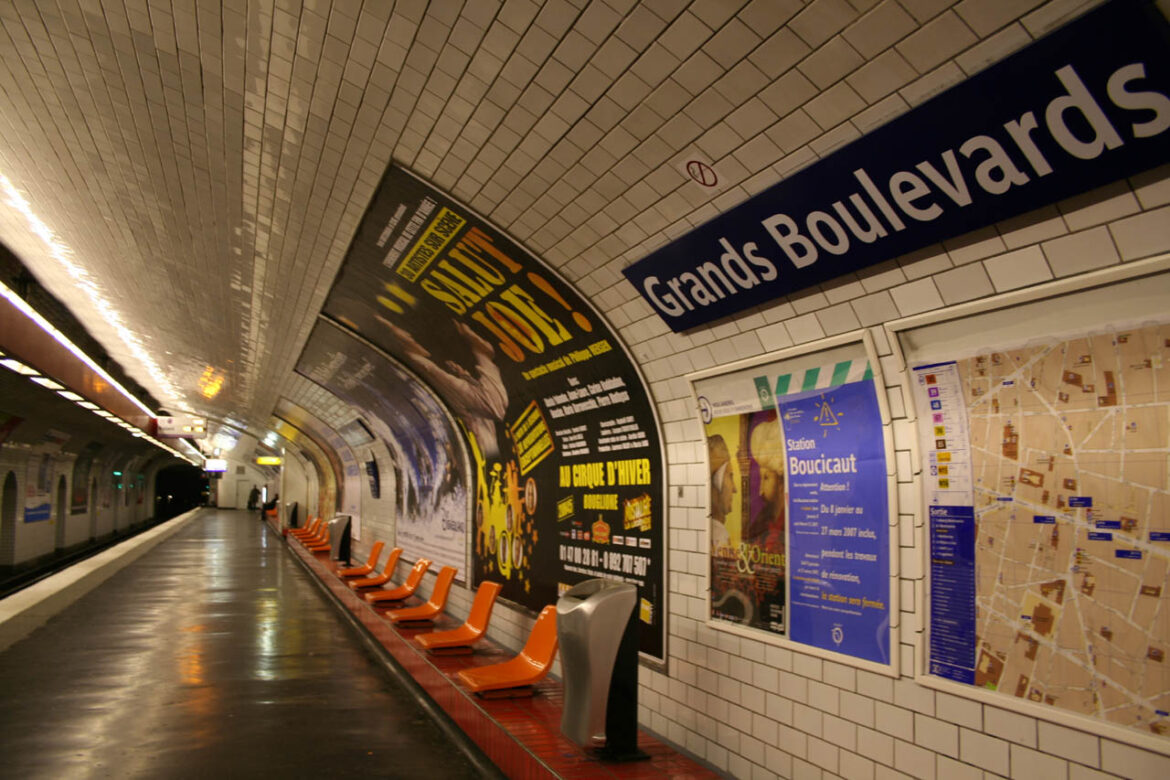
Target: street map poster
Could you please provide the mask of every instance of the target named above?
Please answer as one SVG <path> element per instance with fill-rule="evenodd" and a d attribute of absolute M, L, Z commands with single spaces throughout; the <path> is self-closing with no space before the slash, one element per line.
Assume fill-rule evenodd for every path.
<path fill-rule="evenodd" d="M 1014 348 L 1009 346 L 910 366 L 918 419 L 930 547 L 928 674 L 1159 735 L 1170 729 L 1170 612 L 1166 608 L 1170 549 L 1170 324 L 1154 324 L 1086 331 L 1080 336 L 1041 338 Z"/>
<path fill-rule="evenodd" d="M 634 583 L 639 590 L 640 650 L 653 658 L 664 659 L 665 612 L 663 501 L 663 459 L 655 410 L 638 370 L 614 332 L 577 291 L 485 219 L 401 169 L 391 165 L 375 193 L 324 307 L 323 316 L 358 334 L 405 365 L 444 402 L 464 433 L 473 466 L 472 582 L 491 580 L 503 583 L 502 597 L 538 611 L 576 583 L 596 577 Z"/>
<path fill-rule="evenodd" d="M 833 357 L 814 355 L 799 361 L 780 361 L 693 380 L 706 435 L 709 474 L 710 616 L 713 624 L 732 624 L 755 629 L 823 650 L 884 665 L 891 664 L 889 499 L 884 428 L 871 367 L 860 342 Z"/>

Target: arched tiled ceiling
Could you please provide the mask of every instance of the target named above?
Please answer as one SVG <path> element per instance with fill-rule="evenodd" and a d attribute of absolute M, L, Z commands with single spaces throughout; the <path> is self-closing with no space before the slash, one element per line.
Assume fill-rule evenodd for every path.
<path fill-rule="evenodd" d="M 0 208 L 0 237 L 122 364 L 172 411 L 185 403 L 215 418 L 266 424 L 383 171 L 395 161 L 475 209 L 557 268 L 621 328 L 648 315 L 618 271 L 651 249 L 1029 42 L 1095 3 L 920 0 L 509 0 L 274 2 L 182 4 L 110 0 L 100 3 L 6 3 L 0 18 L 0 173 L 6 207 Z M 683 165 L 692 159 L 712 164 L 720 183 L 707 189 L 688 178 Z M 61 244 L 29 228 L 35 215 Z"/>
<path fill-rule="evenodd" d="M 309 432 L 302 429 L 292 422 L 274 415 L 268 422 L 271 429 L 277 432 L 279 436 L 291 444 L 299 454 L 311 463 L 316 472 L 317 479 L 322 491 L 331 495 L 336 495 L 338 479 L 334 464 L 336 457 L 331 458 L 329 453 L 317 442 Z"/>

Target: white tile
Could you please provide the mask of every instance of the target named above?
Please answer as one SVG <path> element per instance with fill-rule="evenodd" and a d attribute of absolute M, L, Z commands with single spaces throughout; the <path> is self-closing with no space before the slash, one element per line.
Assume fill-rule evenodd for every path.
<path fill-rule="evenodd" d="M 986 227 L 945 241 L 944 245 L 952 261 L 956 266 L 993 256 L 1005 251 L 1006 247 L 1002 239 L 996 232 L 995 227 Z"/>
<path fill-rule="evenodd" d="M 749 56 L 749 60 L 770 78 L 775 79 L 788 70 L 810 52 L 811 48 L 798 37 L 791 29 L 785 27 L 776 31 L 753 52 Z"/>
<path fill-rule="evenodd" d="M 798 66 L 799 70 L 811 81 L 820 88 L 823 89 L 835 83 L 859 67 L 864 61 L 861 55 L 843 38 L 839 36 L 829 41 L 807 57 Z"/>
<path fill-rule="evenodd" d="M 1096 767 L 1100 766 L 1100 739 L 1095 735 L 1041 720 L 1038 724 L 1038 749 L 1042 752 L 1063 757 L 1087 766 Z"/>
<path fill-rule="evenodd" d="M 984 261 L 984 265 L 997 291 L 1002 292 L 1036 284 L 1052 279 L 1052 273 L 1039 246 L 1031 246 L 1026 248 L 1006 253 Z"/>
<path fill-rule="evenodd" d="M 927 73 L 899 90 L 899 94 L 912 106 L 917 106 L 964 80 L 965 74 L 953 61 L 949 61 Z"/>
<path fill-rule="evenodd" d="M 789 22 L 789 26 L 805 43 L 814 48 L 819 46 L 835 34 L 839 32 L 857 17 L 857 12 L 844 0 L 814 0 Z"/>
<path fill-rule="evenodd" d="M 1004 59 L 1008 56 L 1030 44 L 1033 40 L 1021 24 L 1013 24 L 959 54 L 955 59 L 956 64 L 967 75 L 973 75 L 987 67 Z"/>
<path fill-rule="evenodd" d="M 804 110 L 823 130 L 829 130 L 848 119 L 864 107 L 865 103 L 847 83 L 841 81 L 832 87 L 823 91 L 804 105 Z"/>
<path fill-rule="evenodd" d="M 847 302 L 815 312 L 817 319 L 825 335 L 835 335 L 860 328 L 860 324 L 852 307 Z"/>
<path fill-rule="evenodd" d="M 1019 745 L 1012 744 L 1010 749 L 1011 771 L 1011 778 L 1035 778 L 1039 777 L 1059 779 L 1068 777 L 1068 762 L 1062 758 L 1044 753 Z"/>
<path fill-rule="evenodd" d="M 1140 212 L 1140 207 L 1135 196 L 1125 180 L 1105 186 L 1084 194 L 1073 197 L 1059 203 L 1058 206 L 1070 230 L 1075 231 L 1102 224 Z"/>
<path fill-rule="evenodd" d="M 808 740 L 808 762 L 834 773 L 838 770 L 838 748 L 829 742 L 811 737 Z"/>
<path fill-rule="evenodd" d="M 987 736 L 995 736 L 1028 747 L 1035 748 L 1037 744 L 1037 734 L 1036 721 L 1024 715 L 985 705 L 984 714 L 984 730 Z"/>
<path fill-rule="evenodd" d="M 858 728 L 857 735 L 857 751 L 861 754 L 880 764 L 892 766 L 894 755 L 894 738 L 884 733 L 867 728 Z"/>
<path fill-rule="evenodd" d="M 1121 261 L 1109 230 L 1104 227 L 1098 227 L 1045 242 L 1041 246 L 1050 267 L 1057 277 L 1067 276 L 1116 264 Z"/>
<path fill-rule="evenodd" d="M 915 714 L 915 743 L 919 746 L 927 749 L 935 753 L 957 758 L 959 754 L 959 745 L 958 726 L 920 714 Z"/>
<path fill-rule="evenodd" d="M 950 305 L 987 296 L 995 291 L 982 264 L 972 263 L 935 275 L 934 280 L 945 304 Z"/>
<path fill-rule="evenodd" d="M 913 712 L 880 700 L 875 703 L 875 719 L 877 731 L 887 734 L 900 739 L 913 740 Z M 859 748 L 861 743 L 859 730 Z"/>
<path fill-rule="evenodd" d="M 933 754 L 929 751 L 902 740 L 895 740 L 895 749 L 894 768 L 911 776 L 925 780 L 935 780 L 935 763 Z"/>
<path fill-rule="evenodd" d="M 917 78 L 918 74 L 908 62 L 895 50 L 891 49 L 870 60 L 848 76 L 847 81 L 854 90 L 868 103 L 872 103 L 899 89 Z"/>
<path fill-rule="evenodd" d="M 1133 176 L 1130 180 L 1136 195 L 1143 209 L 1150 209 L 1160 206 L 1170 204 L 1170 164 Z"/>
<path fill-rule="evenodd" d="M 815 314 L 807 314 L 789 320 L 785 323 L 789 335 L 795 344 L 807 343 L 824 337 L 825 333 L 821 327 Z"/>
<path fill-rule="evenodd" d="M 953 12 L 948 11 L 931 20 L 899 43 L 896 47 L 900 54 L 920 73 L 925 73 L 935 68 L 976 42 L 977 38 L 968 26 Z"/>
<path fill-rule="evenodd" d="M 1007 249 L 1015 249 L 1026 245 L 1048 240 L 1067 233 L 1067 226 L 1055 206 L 1050 205 L 998 223 L 996 227 Z"/>
<path fill-rule="evenodd" d="M 1107 772 L 1136 780 L 1162 780 L 1170 775 L 1170 756 L 1108 740 L 1102 740 L 1101 749 L 1101 769 Z"/>
<path fill-rule="evenodd" d="M 908 316 L 943 307 L 943 301 L 933 281 L 928 278 L 911 282 L 892 288 L 889 292 L 901 316 Z"/>
<path fill-rule="evenodd" d="M 1170 207 L 1163 207 L 1111 223 L 1108 228 L 1122 259 L 1126 261 L 1170 251 Z"/>
<path fill-rule="evenodd" d="M 957 13 L 978 36 L 985 37 L 1020 17 L 1026 12 L 1041 4 L 1044 0 L 964 0 L 954 8 Z"/>
<path fill-rule="evenodd" d="M 844 31 L 843 35 L 861 55 L 869 59 L 884 51 L 912 32 L 918 27 L 917 23 L 898 3 L 891 0 L 885 0 L 863 16 Z"/>

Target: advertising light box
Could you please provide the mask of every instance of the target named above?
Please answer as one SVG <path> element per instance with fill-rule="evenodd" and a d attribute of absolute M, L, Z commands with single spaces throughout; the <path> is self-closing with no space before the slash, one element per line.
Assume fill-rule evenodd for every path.
<path fill-rule="evenodd" d="M 639 592 L 640 649 L 648 656 L 663 659 L 666 611 L 663 457 L 656 412 L 640 372 L 615 332 L 583 297 L 543 262 L 471 209 L 399 168 L 391 166 L 378 187 L 323 309 L 324 316 L 403 363 L 444 402 L 458 422 L 472 462 L 474 522 L 469 535 L 474 582 L 490 579 L 503 583 L 502 596 L 537 611 L 583 579 L 605 577 L 635 583 Z M 314 338 L 301 361 L 303 374 L 320 369 Z"/>
<path fill-rule="evenodd" d="M 717 627 L 737 626 L 890 672 L 894 665 L 892 616 L 896 615 L 891 549 L 890 472 L 886 459 L 888 427 L 874 379 L 873 360 L 860 337 L 847 344 L 836 341 L 820 349 L 695 375 L 692 380 L 707 440 L 709 483 L 710 624 Z"/>

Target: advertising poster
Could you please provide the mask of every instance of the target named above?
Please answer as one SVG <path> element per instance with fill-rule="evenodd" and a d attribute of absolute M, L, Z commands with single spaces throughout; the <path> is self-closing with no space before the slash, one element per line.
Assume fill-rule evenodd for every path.
<path fill-rule="evenodd" d="M 411 369 L 444 402 L 462 429 L 472 455 L 474 503 L 471 549 L 474 583 L 488 578 L 503 583 L 503 597 L 535 610 L 556 601 L 560 593 L 584 579 L 603 576 L 638 586 L 642 652 L 663 658 L 664 602 L 663 458 L 654 409 L 637 368 L 607 325 L 575 290 L 487 221 L 399 168 L 390 167 L 377 190 L 324 307 L 324 316 L 363 336 Z"/>
<path fill-rule="evenodd" d="M 825 357 L 812 356 L 802 361 L 782 361 L 694 382 L 705 430 L 710 478 L 710 618 L 789 637 L 794 641 L 881 664 L 890 664 L 889 508 L 883 425 L 869 362 L 864 356 L 820 364 Z M 860 343 L 850 354 L 863 353 Z"/>
<path fill-rule="evenodd" d="M 403 466 L 399 475 L 402 488 L 394 544 L 403 548 L 403 561 L 427 557 L 436 567 L 450 565 L 459 570 L 458 580 L 465 580 L 466 556 L 468 478 L 454 444 L 456 434 L 434 396 L 397 364 L 332 324 L 318 321 L 297 365 L 297 371 L 364 413 L 370 427 Z M 371 459 L 362 467 L 374 496 L 380 495 L 377 464 Z"/>
<path fill-rule="evenodd" d="M 53 498 L 51 493 L 54 484 L 56 472 L 55 456 L 60 452 L 62 447 L 71 437 L 68 433 L 53 429 L 48 429 L 30 453 L 27 461 L 24 513 L 24 522 L 29 523 L 51 520 Z"/>
<path fill-rule="evenodd" d="M 881 416 L 873 382 L 865 380 L 777 399 L 788 473 L 789 563 L 791 570 L 791 636 L 795 641 L 883 664 L 890 664 L 889 557 L 887 474 Z"/>
<path fill-rule="evenodd" d="M 786 632 L 785 517 L 783 456 L 776 413 L 773 409 L 712 418 L 706 425 L 709 464 L 711 475 L 710 517 L 711 539 L 711 611 L 713 617 L 779 634 Z"/>
<path fill-rule="evenodd" d="M 1039 337 L 1020 346 L 1006 345 L 941 362 L 910 364 L 923 458 L 924 492 L 930 535 L 929 674 L 1161 736 L 1170 731 L 1170 611 L 1166 610 L 1170 554 L 1170 324 L 1149 324 L 1059 337 Z"/>
<path fill-rule="evenodd" d="M 80 453 L 74 463 L 73 470 L 72 489 L 70 499 L 70 515 L 86 514 L 89 510 L 90 492 L 90 474 L 96 454 L 101 450 L 101 445 L 90 442 Z"/>
<path fill-rule="evenodd" d="M 26 472 L 24 512 L 24 522 L 28 523 L 46 521 L 51 518 L 52 503 L 51 488 L 55 469 L 52 455 L 46 452 L 34 452 L 29 455 Z"/>

